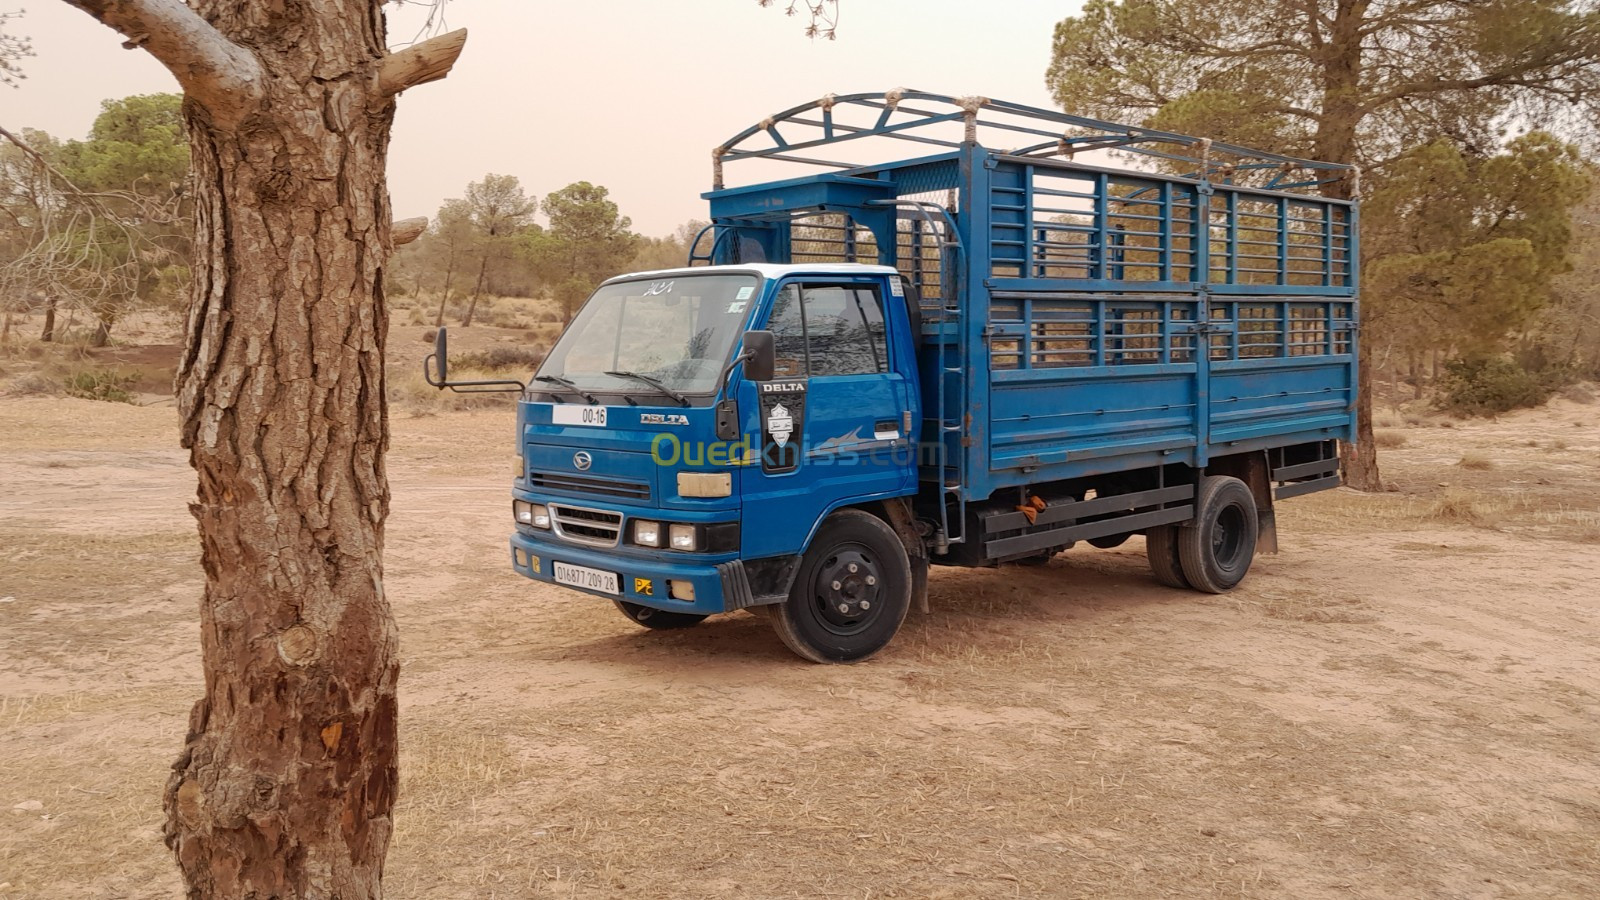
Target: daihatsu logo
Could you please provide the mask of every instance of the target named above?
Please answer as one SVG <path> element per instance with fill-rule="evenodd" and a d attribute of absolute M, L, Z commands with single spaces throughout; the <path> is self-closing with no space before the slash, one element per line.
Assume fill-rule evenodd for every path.
<path fill-rule="evenodd" d="M 580 451 L 573 456 L 573 463 L 576 468 L 581 471 L 586 471 L 591 468 L 593 460 L 591 454 L 585 451 Z"/>

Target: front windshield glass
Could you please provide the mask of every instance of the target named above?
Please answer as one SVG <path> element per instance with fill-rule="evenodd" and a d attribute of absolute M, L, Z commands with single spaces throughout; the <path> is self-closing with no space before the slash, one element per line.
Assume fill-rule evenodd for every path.
<path fill-rule="evenodd" d="M 588 300 L 540 368 L 539 375 L 568 379 L 583 391 L 640 394 L 659 393 L 637 379 L 608 373 L 629 372 L 648 377 L 681 394 L 704 394 L 713 392 L 756 297 L 759 279 L 751 274 L 686 275 L 604 285 Z"/>

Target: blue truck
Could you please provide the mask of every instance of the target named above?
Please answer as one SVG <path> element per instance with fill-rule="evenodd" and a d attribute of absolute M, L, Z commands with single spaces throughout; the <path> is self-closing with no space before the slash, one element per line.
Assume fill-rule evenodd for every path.
<path fill-rule="evenodd" d="M 609 599 L 631 620 L 649 629 L 680 628 L 744 608 L 765 617 L 795 654 L 818 663 L 859 661 L 886 647 L 913 606 L 926 606 L 928 567 L 1037 564 L 1080 542 L 1106 549 L 1141 534 L 1154 578 L 1169 587 L 1224 593 L 1244 579 L 1255 553 L 1276 551 L 1275 502 L 1339 485 L 1339 442 L 1353 440 L 1357 376 L 1357 172 L 1349 168 L 982 98 L 898 91 L 826 97 L 768 117 L 715 149 L 710 219 L 684 268 L 616 276 L 594 291 L 530 382 L 450 381 L 444 328 L 426 365 L 430 383 L 455 390 L 519 390 L 511 563 L 520 575 Z M 735 165 L 789 176 L 732 186 L 725 176 Z"/>

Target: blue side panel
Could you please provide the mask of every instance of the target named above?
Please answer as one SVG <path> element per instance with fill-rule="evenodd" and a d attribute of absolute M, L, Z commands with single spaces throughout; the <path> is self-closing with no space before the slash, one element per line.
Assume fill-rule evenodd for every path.
<path fill-rule="evenodd" d="M 1351 364 L 1347 356 L 1239 361 L 1214 364 L 1209 438 L 1214 456 L 1258 447 L 1327 439 L 1353 440 L 1351 415 L 1356 387 L 1350 382 Z"/>
<path fill-rule="evenodd" d="M 1038 369 L 1021 372 L 996 372 L 991 389 L 992 419 L 992 471 L 997 481 L 1020 483 L 1076 477 L 1101 471 L 1107 459 L 1134 453 L 1158 452 L 1172 461 L 1190 462 L 1196 441 L 1194 365 L 1131 366 L 1118 372 L 1104 368 L 1072 369 Z"/>

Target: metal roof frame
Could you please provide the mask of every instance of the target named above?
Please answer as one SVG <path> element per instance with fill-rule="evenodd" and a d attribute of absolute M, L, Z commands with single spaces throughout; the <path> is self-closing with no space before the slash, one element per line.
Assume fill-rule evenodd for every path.
<path fill-rule="evenodd" d="M 1168 169 L 1187 169 L 1186 178 L 1232 183 L 1242 175 L 1270 178 L 1263 186 L 1279 190 L 1314 190 L 1328 184 L 1360 177 L 1354 166 L 1291 157 L 1188 135 L 1114 123 L 984 97 L 959 97 L 900 88 L 882 93 L 833 94 L 774 114 L 736 134 L 714 150 L 713 190 L 723 190 L 725 165 L 749 159 L 767 159 L 842 170 L 882 169 L 885 165 L 794 155 L 800 151 L 876 138 L 958 149 L 966 143 L 980 144 L 980 137 L 1012 135 L 1049 139 L 1005 149 L 982 143 L 1009 156 L 1046 159 L 1100 150 L 1114 150 L 1156 160 Z M 843 110 L 865 116 L 857 122 L 873 121 L 870 125 L 840 121 Z M 963 123 L 961 141 L 942 134 L 957 122 Z"/>

